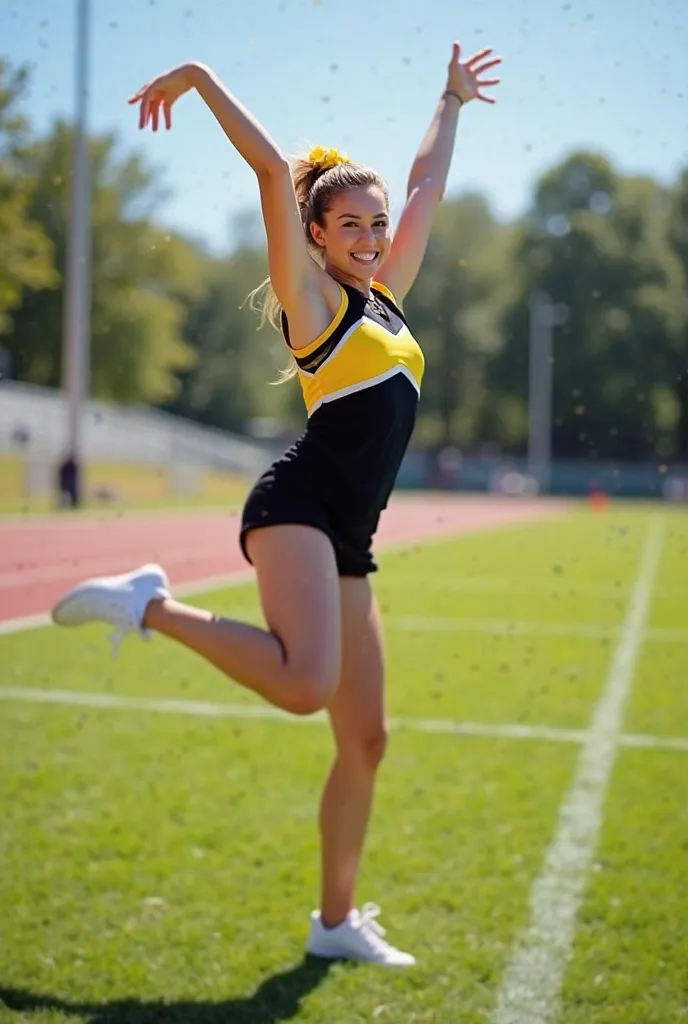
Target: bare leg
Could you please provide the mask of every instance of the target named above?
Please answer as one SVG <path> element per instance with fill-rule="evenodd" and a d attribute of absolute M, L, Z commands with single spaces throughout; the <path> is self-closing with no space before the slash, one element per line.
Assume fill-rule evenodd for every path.
<path fill-rule="evenodd" d="M 239 684 L 252 690 L 274 705 L 296 714 L 309 714 L 322 707 L 330 698 L 338 683 L 341 663 L 340 602 L 339 582 L 334 554 L 330 541 L 322 532 L 302 525 L 281 525 L 258 529 L 248 535 L 247 544 L 257 575 L 262 606 L 269 630 L 216 616 L 209 612 L 171 600 L 155 600 L 148 605 L 143 622 L 144 626 L 175 640 L 197 653 Z"/>
<path fill-rule="evenodd" d="M 341 922 L 355 903 L 355 883 L 372 805 L 376 772 L 384 753 L 386 742 L 383 687 L 384 656 L 380 615 L 368 580 L 343 577 L 341 581 L 343 661 L 339 686 L 328 707 L 337 748 L 336 757 L 323 793 L 320 812 L 322 871 L 321 917 L 324 925 L 331 928 Z"/>

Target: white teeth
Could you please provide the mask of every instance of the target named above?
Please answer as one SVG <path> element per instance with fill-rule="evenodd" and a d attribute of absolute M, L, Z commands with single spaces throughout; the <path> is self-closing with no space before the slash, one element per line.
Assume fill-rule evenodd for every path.
<path fill-rule="evenodd" d="M 374 260 L 377 256 L 377 253 L 351 253 L 354 257 L 360 260 L 369 262 Z"/>

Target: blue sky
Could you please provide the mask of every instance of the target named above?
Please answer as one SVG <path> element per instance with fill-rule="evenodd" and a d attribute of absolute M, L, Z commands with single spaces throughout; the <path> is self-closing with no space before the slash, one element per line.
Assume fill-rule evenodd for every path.
<path fill-rule="evenodd" d="M 228 246 L 230 217 L 258 205 L 255 180 L 196 95 L 188 94 L 177 105 L 172 133 L 142 134 L 126 98 L 155 74 L 191 58 L 211 65 L 289 154 L 310 142 L 343 147 L 351 157 L 376 166 L 389 181 L 395 213 L 403 199 L 407 172 L 442 89 L 453 40 L 460 39 L 465 55 L 489 43 L 504 59 L 497 106 L 474 103 L 463 112 L 448 190 L 481 189 L 499 216 L 513 216 L 523 209 L 536 176 L 577 146 L 604 152 L 625 173 L 648 173 L 667 183 L 688 160 L 688 13 L 684 0 L 489 0 L 376 0 L 92 0 L 90 129 L 116 131 L 124 150 L 138 149 L 162 171 L 172 195 L 160 213 L 164 222 L 201 237 L 217 250 Z M 26 108 L 38 129 L 45 129 L 55 115 L 71 116 L 74 108 L 74 0 L 0 0 L 0 53 L 35 68 Z"/>

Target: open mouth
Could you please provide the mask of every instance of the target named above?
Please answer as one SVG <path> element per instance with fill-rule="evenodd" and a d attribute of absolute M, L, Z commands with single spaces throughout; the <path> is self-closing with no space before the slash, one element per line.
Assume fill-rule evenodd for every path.
<path fill-rule="evenodd" d="M 372 252 L 351 252 L 351 258 L 362 265 L 370 265 L 374 263 L 379 256 L 379 251 Z"/>

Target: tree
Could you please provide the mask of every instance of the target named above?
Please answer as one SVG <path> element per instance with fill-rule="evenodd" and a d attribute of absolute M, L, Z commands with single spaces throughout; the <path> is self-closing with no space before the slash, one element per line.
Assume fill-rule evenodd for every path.
<path fill-rule="evenodd" d="M 182 338 L 186 301 L 199 296 L 203 289 L 200 254 L 180 237 L 154 225 L 151 219 L 163 195 L 153 171 L 145 167 L 136 155 L 117 161 L 115 154 L 116 139 L 109 135 L 89 140 L 92 173 L 91 238 L 91 394 L 123 402 L 158 402 L 172 397 L 178 385 L 175 372 L 189 365 L 194 355 Z M 24 167 L 35 183 L 28 210 L 52 242 L 58 269 L 64 274 L 69 212 L 69 180 L 72 160 L 73 132 L 65 122 L 57 122 L 47 138 L 31 146 L 23 158 Z M 10 343 L 19 375 L 26 380 L 52 386 L 59 385 L 61 370 L 63 290 L 43 290 L 26 297 L 15 315 Z"/>
<path fill-rule="evenodd" d="M 553 375 L 554 453 L 560 457 L 644 458 L 666 445 L 659 411 L 681 316 L 681 270 L 666 240 L 667 205 L 665 192 L 647 178 L 623 178 L 601 156 L 578 152 L 546 174 L 539 182 L 530 212 L 521 225 L 516 251 L 517 295 L 503 318 L 507 344 L 491 371 L 492 386 L 503 393 L 515 393 L 527 400 L 528 336 L 528 297 L 533 290 L 543 291 L 568 311 L 568 321 L 556 332 Z"/>
<path fill-rule="evenodd" d="M 671 382 L 675 400 L 676 456 L 688 462 L 688 168 L 685 168 L 679 176 L 672 193 L 669 222 L 669 237 L 673 248 L 681 264 L 683 275 L 683 323 L 677 337 L 675 369 Z"/>
<path fill-rule="evenodd" d="M 8 332 L 12 323 L 8 314 L 19 305 L 26 290 L 48 289 L 57 286 L 59 278 L 53 264 L 52 246 L 39 224 L 31 218 L 30 213 L 34 182 L 22 173 L 21 160 L 29 141 L 29 122 L 16 110 L 29 77 L 25 67 L 13 70 L 6 61 L 0 58 L 0 334 Z"/>
<path fill-rule="evenodd" d="M 287 350 L 275 331 L 269 326 L 259 329 L 259 318 L 246 301 L 248 295 L 267 275 L 266 249 L 257 241 L 257 219 L 242 215 L 240 224 L 235 226 L 235 235 L 241 239 L 238 247 L 229 258 L 207 263 L 207 291 L 190 306 L 184 336 L 195 354 L 193 367 L 181 374 L 179 396 L 167 407 L 172 411 L 214 426 L 236 431 L 245 429 L 248 420 L 257 416 L 274 417 L 295 426 L 303 421 L 302 401 L 297 381 L 292 381 L 279 387 L 270 387 L 278 378 L 278 370 L 287 364 Z"/>
<path fill-rule="evenodd" d="M 487 204 L 481 196 L 469 194 L 444 202 L 433 230 L 420 274 L 405 303 L 406 311 L 425 354 L 426 368 L 420 410 L 419 438 L 433 444 L 467 446 L 477 439 L 483 405 L 487 399 L 485 388 L 485 369 L 491 355 L 501 344 L 498 328 L 498 313 L 501 296 L 500 289 L 508 276 L 509 229 L 494 220 Z"/>

